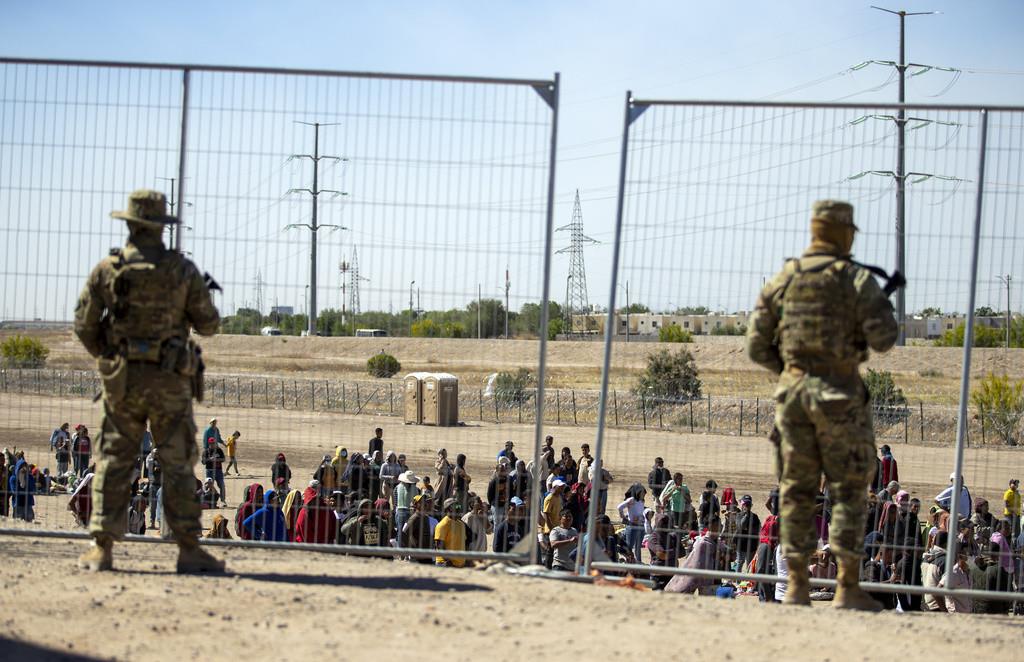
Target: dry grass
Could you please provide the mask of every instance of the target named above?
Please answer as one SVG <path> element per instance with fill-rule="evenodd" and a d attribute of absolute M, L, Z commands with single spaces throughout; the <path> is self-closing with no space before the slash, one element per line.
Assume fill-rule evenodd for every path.
<path fill-rule="evenodd" d="M 217 336 L 203 341 L 209 373 L 273 374 L 338 379 L 364 379 L 366 360 L 376 352 L 388 351 L 401 361 L 403 373 L 418 370 L 450 372 L 460 377 L 467 388 L 481 388 L 489 375 L 500 370 L 537 369 L 539 343 L 531 340 L 422 339 L 416 338 L 319 338 L 231 336 Z M 962 349 L 913 346 L 894 349 L 883 355 L 873 356 L 867 367 L 891 371 L 909 399 L 930 404 L 956 404 L 958 394 Z M 694 354 L 707 392 L 721 396 L 770 397 L 773 386 L 773 376 L 750 362 L 744 351 L 742 337 L 699 337 L 696 342 L 682 346 Z M 597 389 L 601 383 L 602 343 L 563 341 L 548 343 L 548 385 L 553 388 Z M 681 346 L 652 343 L 618 343 L 613 350 L 613 366 L 610 382 L 613 389 L 628 390 L 643 367 L 647 354 L 661 348 L 675 349 Z M 70 332 L 41 332 L 34 334 L 51 348 L 50 367 L 91 370 L 93 363 Z M 978 349 L 974 352 L 972 375 L 977 378 L 989 372 L 1004 372 L 1017 379 L 1024 378 L 1024 350 Z"/>

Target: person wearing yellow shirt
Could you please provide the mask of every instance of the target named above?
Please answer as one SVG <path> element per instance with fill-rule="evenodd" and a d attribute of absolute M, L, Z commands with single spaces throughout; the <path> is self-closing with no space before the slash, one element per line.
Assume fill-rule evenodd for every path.
<path fill-rule="evenodd" d="M 1009 480 L 1009 486 L 1003 496 L 1004 504 L 1004 518 L 1010 520 L 1013 539 L 1016 540 L 1020 533 L 1020 527 L 1022 508 L 1022 497 L 1019 491 L 1019 480 L 1015 478 Z"/>
<path fill-rule="evenodd" d="M 560 479 L 554 479 L 551 484 L 551 490 L 544 499 L 539 525 L 540 529 L 538 540 L 545 555 L 544 560 L 546 567 L 551 568 L 553 560 L 553 549 L 550 544 L 550 534 L 553 529 L 559 526 L 560 520 L 560 514 L 564 506 L 563 493 L 566 483 Z"/>
<path fill-rule="evenodd" d="M 444 516 L 435 528 L 434 537 L 435 549 L 446 551 L 466 551 L 468 534 L 466 524 L 460 520 L 456 499 L 450 498 L 444 502 Z M 437 565 L 456 567 L 464 567 L 467 560 L 460 558 L 446 558 L 438 555 L 435 560 Z"/>
<path fill-rule="evenodd" d="M 240 436 L 240 432 L 236 430 L 228 438 L 225 444 L 228 463 L 224 473 L 226 475 L 230 473 L 230 468 L 235 467 L 236 477 L 239 473 L 236 458 L 236 452 L 237 442 Z"/>

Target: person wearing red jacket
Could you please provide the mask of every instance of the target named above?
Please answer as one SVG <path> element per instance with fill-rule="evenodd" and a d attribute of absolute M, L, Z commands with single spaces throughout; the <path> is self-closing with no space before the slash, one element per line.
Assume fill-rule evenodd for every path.
<path fill-rule="evenodd" d="M 300 543 L 330 544 L 334 542 L 336 534 L 337 521 L 332 511 L 321 496 L 318 489 L 314 487 L 307 487 L 302 496 L 303 505 L 296 519 L 295 528 L 295 542 Z"/>

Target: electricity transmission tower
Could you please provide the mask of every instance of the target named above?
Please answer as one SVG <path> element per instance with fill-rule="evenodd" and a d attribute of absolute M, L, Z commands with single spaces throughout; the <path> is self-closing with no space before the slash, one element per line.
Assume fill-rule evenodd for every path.
<path fill-rule="evenodd" d="M 319 127 L 324 126 L 330 126 L 334 124 L 296 122 L 305 125 L 314 127 L 314 147 L 313 154 L 294 154 L 288 159 L 306 158 L 311 159 L 313 166 L 312 188 L 293 188 L 288 190 L 287 194 L 300 193 L 307 193 L 311 195 L 312 201 L 311 223 L 297 223 L 286 225 L 285 230 L 300 227 L 310 229 L 310 262 L 308 320 L 307 333 L 312 336 L 316 334 L 317 300 L 317 236 L 320 229 L 329 228 L 333 231 L 348 229 L 340 225 L 324 224 L 318 224 L 318 198 L 321 193 L 330 193 L 334 197 L 348 195 L 342 191 L 318 188 L 318 174 L 319 162 L 325 159 L 338 162 L 347 160 L 341 157 L 324 155 L 319 154 Z"/>
<path fill-rule="evenodd" d="M 920 180 L 937 177 L 929 173 L 906 173 L 906 130 L 908 121 L 915 120 L 922 122 L 917 128 L 933 122 L 919 118 L 907 118 L 905 109 L 901 107 L 895 116 L 870 116 L 874 119 L 893 121 L 897 128 L 897 158 L 895 171 L 869 171 L 860 175 L 871 174 L 893 177 L 896 187 L 896 269 L 906 275 L 906 254 L 905 231 L 906 209 L 906 185 L 908 176 L 917 176 Z M 877 64 L 895 68 L 898 74 L 898 103 L 902 105 L 905 101 L 905 87 L 907 70 L 911 67 L 921 69 L 916 75 L 935 69 L 950 71 L 957 71 L 952 69 L 906 62 L 905 53 L 905 20 L 907 16 L 917 16 L 935 14 L 939 12 L 916 12 L 896 11 L 872 5 L 874 9 L 895 15 L 899 18 L 899 62 L 872 60 L 862 65 Z M 899 288 L 896 293 L 896 313 L 899 330 L 897 344 L 903 346 L 906 338 L 906 303 L 905 288 Z"/>
<path fill-rule="evenodd" d="M 577 189 L 570 224 L 560 227 L 555 231 L 568 231 L 570 235 L 570 245 L 556 252 L 557 254 L 568 253 L 570 257 L 570 265 L 566 288 L 566 309 L 564 313 L 565 324 L 564 331 L 567 335 L 574 334 L 573 315 L 583 316 L 589 313 L 589 308 L 584 257 L 584 246 L 598 243 L 597 241 L 585 235 L 583 231 L 583 221 L 579 193 Z M 586 323 L 585 318 L 581 318 L 581 333 L 586 331 Z"/>
<path fill-rule="evenodd" d="M 261 271 L 257 270 L 255 278 L 255 307 L 261 317 L 263 314 L 263 306 L 264 300 L 263 295 L 265 282 L 262 278 Z"/>
<path fill-rule="evenodd" d="M 347 324 L 346 303 L 348 304 L 347 314 L 351 316 L 354 330 L 355 318 L 360 313 L 360 305 L 359 282 L 364 281 L 369 282 L 369 279 L 360 275 L 357 250 L 353 247 L 351 260 L 339 262 L 339 271 L 342 283 L 342 323 L 343 327 Z"/>

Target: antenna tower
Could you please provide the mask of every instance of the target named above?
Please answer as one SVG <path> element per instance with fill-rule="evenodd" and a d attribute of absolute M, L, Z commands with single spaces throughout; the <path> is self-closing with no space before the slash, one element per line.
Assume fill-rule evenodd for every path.
<path fill-rule="evenodd" d="M 555 231 L 568 231 L 570 235 L 570 245 L 556 252 L 559 254 L 568 253 L 570 257 L 569 272 L 566 285 L 566 308 L 564 312 L 565 323 L 563 328 L 566 335 L 582 334 L 586 329 L 585 318 L 580 317 L 578 324 L 574 324 L 574 316 L 583 316 L 590 312 L 587 289 L 584 256 L 584 246 L 598 243 L 597 241 L 585 235 L 583 231 L 583 221 L 579 193 L 577 188 L 570 225 L 560 227 Z"/>

